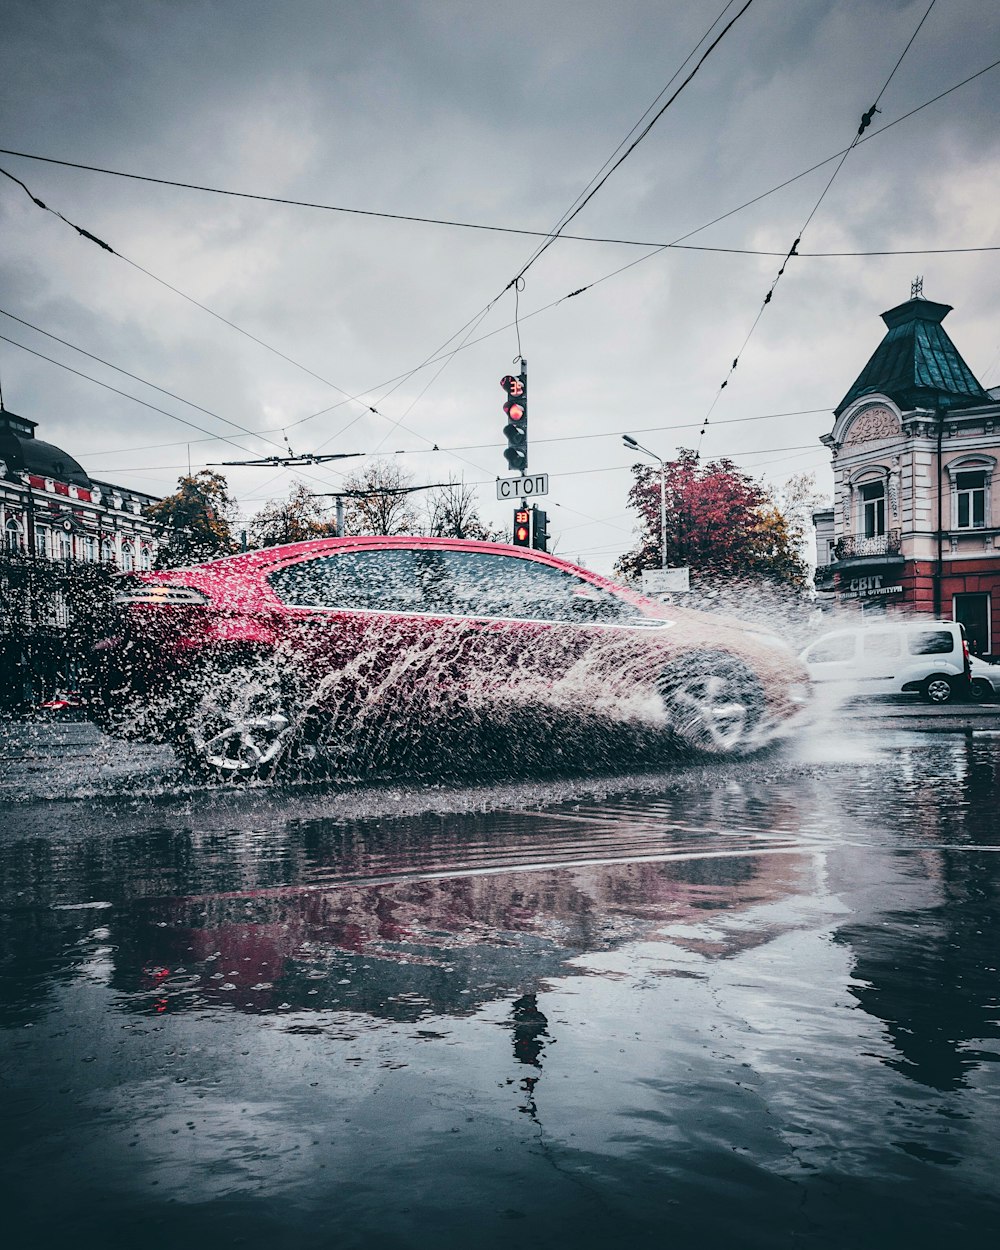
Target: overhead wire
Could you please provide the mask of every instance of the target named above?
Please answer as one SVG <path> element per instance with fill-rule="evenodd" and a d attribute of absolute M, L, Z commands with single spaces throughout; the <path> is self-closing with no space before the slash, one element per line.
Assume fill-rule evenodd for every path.
<path fill-rule="evenodd" d="M 260 437 L 281 430 L 294 428 L 326 414 L 347 402 L 356 402 L 377 415 L 383 415 L 358 395 L 351 395 L 336 384 L 316 373 L 245 329 L 115 250 L 95 235 L 72 222 L 58 211 L 52 210 L 35 196 L 24 183 L 6 170 L 0 169 L 2 173 L 19 185 L 38 206 L 52 212 L 82 236 L 93 241 L 163 286 L 256 343 L 344 395 L 344 400 L 279 427 L 271 427 L 254 433 Z M 624 243 L 653 248 L 650 252 L 535 310 L 519 318 L 524 321 L 556 307 L 567 300 L 581 294 L 623 273 L 667 249 L 692 250 L 710 250 L 694 245 L 684 245 L 684 241 L 776 193 L 848 152 L 848 148 L 832 155 L 705 223 L 691 230 L 669 243 L 647 244 L 622 239 L 591 238 L 596 242 Z M 896 125 L 942 99 L 1000 65 L 998 60 L 977 71 L 890 122 L 886 123 L 859 140 L 856 135 L 851 146 L 857 146 L 880 136 Z M 980 248 L 884 250 L 865 252 L 798 253 L 799 257 L 831 257 L 877 255 L 895 255 L 997 250 L 994 246 Z M 80 164 L 1 148 L 0 151 L 28 159 L 126 177 L 134 177 L 147 181 L 163 181 Z M 370 388 L 365 394 L 390 384 L 403 382 L 422 368 L 435 363 L 442 357 L 437 353 L 427 358 L 419 365 L 375 387 Z M 472 347 L 510 328 L 511 322 L 470 342 L 465 342 L 465 347 Z M 759 254 L 755 250 L 719 248 L 716 251 L 743 251 L 747 254 Z M 476 314 L 449 342 L 475 321 L 482 314 Z M 547 236 L 552 232 L 530 232 L 511 229 L 509 233 L 533 233 Z M 218 190 L 211 188 L 201 188 L 193 184 L 172 184 L 193 189 Z M 562 234 L 561 239 L 585 238 Z M 268 199 L 266 196 L 247 196 L 246 198 Z M 338 432 L 343 433 L 353 421 Z"/>
<path fill-rule="evenodd" d="M 153 389 L 208 416 L 227 423 L 246 435 L 259 438 L 263 441 L 284 451 L 285 447 L 262 432 L 253 430 L 164 388 L 93 353 L 0 307 L 0 314 L 15 322 L 64 346 L 118 373 Z M 209 437 L 217 439 L 222 435 L 212 435 Z M 191 428 L 202 429 L 196 426 Z"/>
<path fill-rule="evenodd" d="M 850 154 L 872 122 L 874 115 L 879 112 L 878 105 L 903 60 L 938 0 L 931 0 L 927 8 L 878 94 L 873 105 L 862 114 L 861 123 L 852 141 L 844 151 L 794 239 L 766 294 L 741 346 L 737 352 L 704 417 L 695 451 L 698 456 L 712 414 L 723 392 L 727 387 L 749 342 L 773 297 L 790 260 L 795 257 L 802 238 L 818 211 Z"/>
<path fill-rule="evenodd" d="M 614 170 L 612 163 L 618 155 L 629 143 L 653 112 L 660 101 L 707 38 L 732 6 L 735 0 L 726 0 L 726 4 L 699 39 L 668 80 L 655 99 L 575 198 L 551 229 L 546 234 L 546 247 L 558 237 L 565 237 L 563 233 L 570 220 L 583 206 L 587 198 L 599 188 L 599 181 L 609 176 Z M 523 271 L 514 285 L 515 293 L 523 284 Z M 540 252 L 529 259 L 528 265 L 534 262 Z M 650 125 L 660 118 L 658 113 Z M 635 141 L 640 141 L 644 134 Z"/>

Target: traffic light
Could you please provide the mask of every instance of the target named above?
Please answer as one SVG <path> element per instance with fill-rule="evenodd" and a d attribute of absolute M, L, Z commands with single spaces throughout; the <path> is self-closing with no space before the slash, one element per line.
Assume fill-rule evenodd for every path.
<path fill-rule="evenodd" d="M 528 417 L 526 375 L 525 367 L 522 363 L 522 373 L 520 377 L 508 375 L 501 380 L 501 384 L 508 397 L 503 409 L 508 419 L 503 431 L 507 440 L 507 445 L 504 455 L 510 470 L 521 474 L 527 471 L 527 421 Z"/>
<path fill-rule="evenodd" d="M 531 547 L 531 509 L 516 509 L 514 513 L 513 540 L 513 546 Z"/>
<path fill-rule="evenodd" d="M 533 509 L 531 545 L 536 550 L 547 552 L 547 544 L 549 536 L 547 528 L 547 513 L 535 506 Z"/>

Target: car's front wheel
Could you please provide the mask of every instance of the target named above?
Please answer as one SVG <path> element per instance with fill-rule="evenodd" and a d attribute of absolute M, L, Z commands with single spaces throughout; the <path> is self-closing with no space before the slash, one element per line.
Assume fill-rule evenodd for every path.
<path fill-rule="evenodd" d="M 699 652 L 677 661 L 661 677 L 659 687 L 667 715 L 671 736 L 681 748 L 694 754 L 714 756 L 738 754 L 752 748 L 754 732 L 761 720 L 765 705 L 764 691 L 758 678 L 745 663 L 724 652 Z"/>
<path fill-rule="evenodd" d="M 990 681 L 984 678 L 973 678 L 970 683 L 969 692 L 969 696 L 972 701 L 981 702 L 994 698 L 994 689 Z"/>

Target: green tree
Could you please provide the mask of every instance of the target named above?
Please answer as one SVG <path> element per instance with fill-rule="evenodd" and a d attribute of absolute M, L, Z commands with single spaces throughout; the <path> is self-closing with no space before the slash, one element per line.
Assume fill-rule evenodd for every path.
<path fill-rule="evenodd" d="M 336 526 L 327 519 L 320 501 L 302 482 L 296 482 L 285 499 L 269 501 L 252 519 L 249 526 L 250 544 L 256 548 L 303 541 L 314 538 L 333 536 Z"/>
<path fill-rule="evenodd" d="M 228 483 L 224 476 L 206 469 L 179 479 L 177 491 L 147 508 L 146 515 L 161 527 L 157 567 L 164 568 L 179 567 L 235 552 L 237 545 L 231 532 L 233 501 L 228 492 Z"/>

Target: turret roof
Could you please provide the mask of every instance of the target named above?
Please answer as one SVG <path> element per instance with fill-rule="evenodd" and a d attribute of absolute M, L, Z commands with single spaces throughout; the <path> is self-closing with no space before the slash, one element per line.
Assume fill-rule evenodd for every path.
<path fill-rule="evenodd" d="M 921 407 L 951 409 L 989 403 L 991 398 L 978 381 L 941 325 L 951 306 L 915 297 L 881 315 L 888 328 L 882 341 L 835 411 L 837 417 L 853 402 L 868 393 L 883 393 L 905 410 Z"/>

